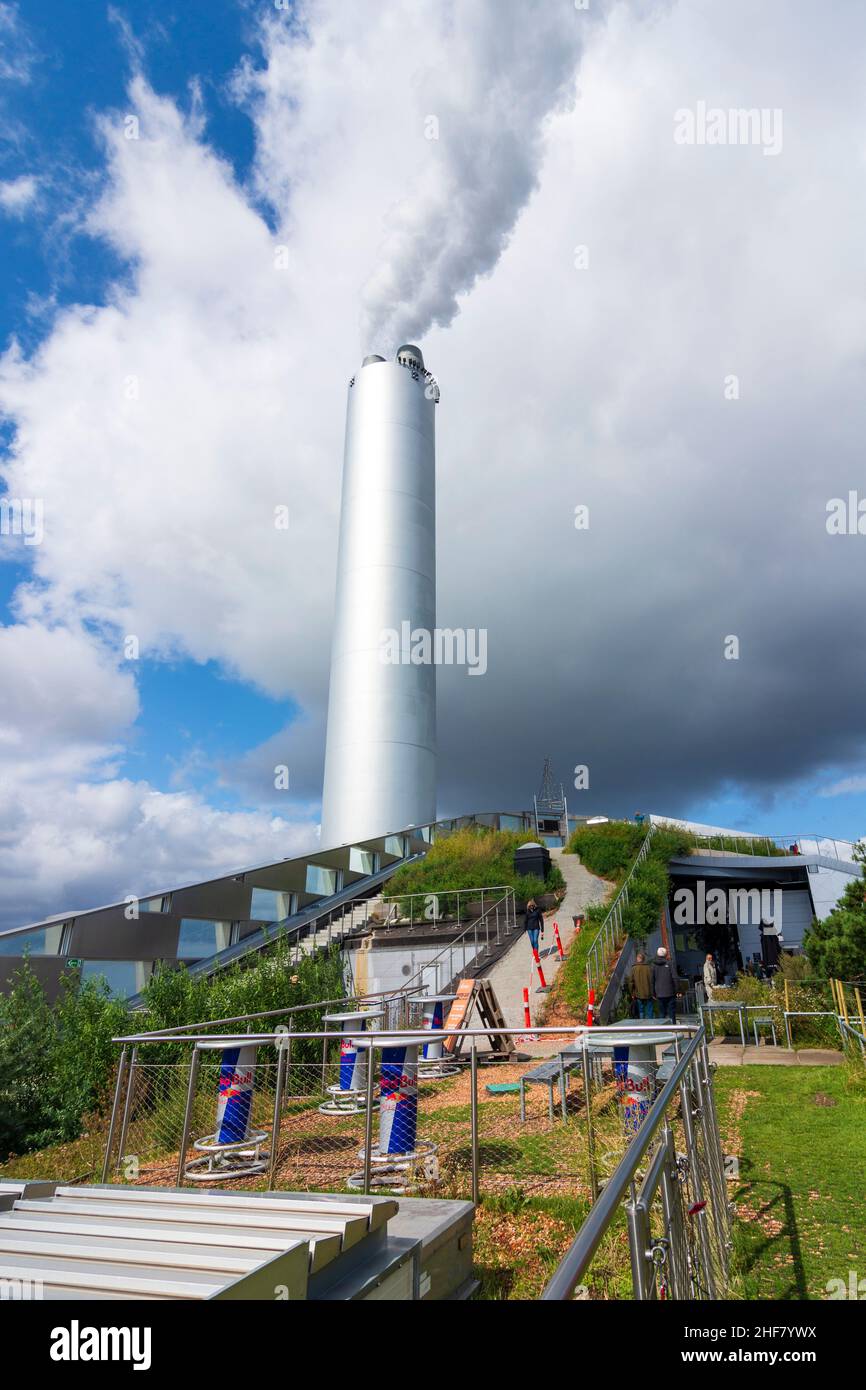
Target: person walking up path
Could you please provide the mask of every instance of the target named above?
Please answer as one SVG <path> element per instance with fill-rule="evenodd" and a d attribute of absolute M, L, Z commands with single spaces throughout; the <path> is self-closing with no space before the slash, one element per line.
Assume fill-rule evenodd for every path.
<path fill-rule="evenodd" d="M 676 995 L 682 992 L 682 985 L 676 974 L 675 967 L 668 959 L 668 953 L 665 947 L 659 947 L 652 970 L 653 993 L 662 1018 L 666 1018 L 672 1023 L 676 1023 Z"/>
<path fill-rule="evenodd" d="M 544 935 L 544 915 L 537 905 L 535 898 L 528 900 L 526 907 L 525 922 L 525 930 L 529 938 L 532 951 L 537 952 L 539 948 L 539 939 Z"/>
<path fill-rule="evenodd" d="M 581 864 L 578 856 L 564 853 L 563 849 L 555 848 L 551 850 L 552 861 L 560 867 L 566 882 L 566 896 L 556 909 L 547 914 L 550 921 L 557 919 L 563 944 L 566 951 L 574 936 L 574 916 L 585 914 L 589 906 L 603 902 L 607 894 L 613 891 L 613 885 L 594 875 Z M 523 1032 L 522 990 L 528 984 L 532 962 L 525 935 L 520 932 L 509 949 L 486 973 L 499 1001 L 508 1026 Z M 561 966 L 556 950 L 544 958 L 544 968 L 548 983 L 552 983 Z M 557 1044 L 550 1042 L 549 1051 L 554 1052 Z"/>
<path fill-rule="evenodd" d="M 637 1017 L 641 1019 L 655 1019 L 653 980 L 653 968 L 646 960 L 645 953 L 641 951 L 637 953 L 635 963 L 628 975 L 627 984 L 630 996 L 637 1004 Z"/>

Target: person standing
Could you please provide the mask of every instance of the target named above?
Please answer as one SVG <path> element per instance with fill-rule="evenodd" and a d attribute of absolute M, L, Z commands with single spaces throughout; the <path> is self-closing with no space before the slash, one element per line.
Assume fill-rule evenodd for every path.
<path fill-rule="evenodd" d="M 676 997 L 681 987 L 673 965 L 669 960 L 666 948 L 659 946 L 652 969 L 653 994 L 662 1018 L 667 1017 L 671 1023 L 676 1023 Z"/>
<path fill-rule="evenodd" d="M 712 1001 L 713 997 L 713 993 L 718 983 L 717 972 L 714 959 L 712 953 L 708 953 L 703 966 L 703 980 L 705 993 L 707 1001 Z"/>
<path fill-rule="evenodd" d="M 529 937 L 531 947 L 534 952 L 538 952 L 539 944 L 539 935 L 543 936 L 544 926 L 544 918 L 543 913 L 538 907 L 534 899 L 530 899 L 526 904 L 525 929 Z"/>
<path fill-rule="evenodd" d="M 647 962 L 643 951 L 637 953 L 635 964 L 629 974 L 627 983 L 631 997 L 637 1004 L 637 1017 L 641 1019 L 654 1019 L 655 1013 L 653 995 L 653 973 L 652 968 Z"/>

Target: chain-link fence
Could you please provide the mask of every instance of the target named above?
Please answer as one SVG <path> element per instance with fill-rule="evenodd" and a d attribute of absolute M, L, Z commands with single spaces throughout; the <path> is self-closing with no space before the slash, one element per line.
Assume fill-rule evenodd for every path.
<path fill-rule="evenodd" d="M 632 1133 L 613 1172 L 602 1180 L 601 1192 L 580 1232 L 545 1290 L 544 1299 L 566 1300 L 586 1291 L 596 1260 L 625 1221 L 632 1295 L 638 1299 L 715 1299 L 726 1295 L 729 1279 L 731 1209 L 727 1198 L 725 1162 L 720 1143 L 710 1066 L 702 1029 L 689 1038 L 678 1032 L 656 1063 L 614 1061 L 615 1087 Z"/>
<path fill-rule="evenodd" d="M 365 1021 L 380 1030 L 381 1018 L 360 1012 L 334 1018 L 329 1032 L 131 1039 L 119 1075 L 103 1180 L 158 1186 L 214 1185 L 294 1191 L 366 1191 L 524 1203 L 536 1198 L 572 1212 L 576 1227 L 597 1208 L 656 1110 L 685 1048 L 695 1049 L 694 1029 L 663 1026 L 582 1030 L 540 1029 L 526 1051 L 510 1052 L 496 1030 L 364 1032 Z M 717 1295 L 726 1286 L 728 1216 L 723 1168 L 702 1032 L 700 1044 L 667 1101 L 661 1143 L 647 1167 L 634 1175 L 631 1208 L 619 1210 L 605 1237 L 606 1258 L 595 1266 L 597 1296 L 627 1294 L 629 1247 L 633 1288 L 637 1297 L 697 1297 Z M 158 1061 L 161 1045 L 174 1060 Z"/>

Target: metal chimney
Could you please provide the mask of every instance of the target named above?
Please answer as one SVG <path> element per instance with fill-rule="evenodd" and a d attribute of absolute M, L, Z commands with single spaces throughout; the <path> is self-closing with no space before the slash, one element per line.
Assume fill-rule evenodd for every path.
<path fill-rule="evenodd" d="M 411 633 L 421 628 L 432 636 L 435 628 L 435 406 L 440 394 L 417 346 L 404 344 L 393 363 L 369 355 L 349 385 L 323 797 L 322 846 L 330 848 L 434 821 L 436 809 L 436 673 L 434 664 L 413 664 Z"/>

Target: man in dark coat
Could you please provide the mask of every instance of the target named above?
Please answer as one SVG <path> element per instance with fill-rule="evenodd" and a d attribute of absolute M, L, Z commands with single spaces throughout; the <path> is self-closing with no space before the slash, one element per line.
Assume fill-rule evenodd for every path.
<path fill-rule="evenodd" d="M 627 984 L 631 997 L 637 1005 L 637 1016 L 642 1019 L 653 1019 L 655 1015 L 653 999 L 653 967 L 646 962 L 646 958 L 644 952 L 638 952 L 635 964 L 629 974 Z"/>
<path fill-rule="evenodd" d="M 666 948 L 659 946 L 653 966 L 653 992 L 661 1018 L 667 1017 L 671 1023 L 676 1023 L 676 997 L 682 990 L 682 985 L 676 973 L 674 965 L 669 961 Z"/>

